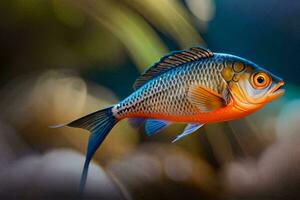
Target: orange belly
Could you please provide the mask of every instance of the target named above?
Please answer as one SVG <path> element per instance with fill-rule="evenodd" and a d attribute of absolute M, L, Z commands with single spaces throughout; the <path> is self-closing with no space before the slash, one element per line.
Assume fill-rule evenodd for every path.
<path fill-rule="evenodd" d="M 146 118 L 159 119 L 176 122 L 191 122 L 206 123 L 217 122 L 228 121 L 236 119 L 242 118 L 250 114 L 255 111 L 248 111 L 242 110 L 235 106 L 234 105 L 232 101 L 227 105 L 227 106 L 216 110 L 211 112 L 203 113 L 200 112 L 194 115 L 188 116 L 172 115 L 155 113 L 147 114 L 147 115 L 143 113 L 128 113 L 126 117 L 131 118 Z"/>

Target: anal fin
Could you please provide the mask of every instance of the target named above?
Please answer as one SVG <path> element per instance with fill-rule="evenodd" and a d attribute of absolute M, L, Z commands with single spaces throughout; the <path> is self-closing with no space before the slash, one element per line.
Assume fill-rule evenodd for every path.
<path fill-rule="evenodd" d="M 163 120 L 153 119 L 148 119 L 145 124 L 145 131 L 148 136 L 151 136 L 161 131 L 169 125 L 171 124 L 171 122 Z"/>

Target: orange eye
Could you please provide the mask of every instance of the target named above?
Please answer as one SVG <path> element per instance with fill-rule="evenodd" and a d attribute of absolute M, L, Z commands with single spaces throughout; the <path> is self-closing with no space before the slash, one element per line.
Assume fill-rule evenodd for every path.
<path fill-rule="evenodd" d="M 252 81 L 254 88 L 259 89 L 263 89 L 270 85 L 271 80 L 270 76 L 264 72 L 258 72 L 260 73 L 255 73 L 252 77 Z"/>

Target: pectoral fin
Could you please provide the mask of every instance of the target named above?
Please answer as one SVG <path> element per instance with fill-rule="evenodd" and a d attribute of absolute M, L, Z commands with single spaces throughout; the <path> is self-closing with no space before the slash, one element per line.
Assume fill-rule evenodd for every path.
<path fill-rule="evenodd" d="M 204 125 L 205 124 L 188 124 L 185 128 L 182 134 L 178 135 L 172 142 L 173 143 L 190 134 L 196 131 Z"/>
<path fill-rule="evenodd" d="M 188 98 L 192 104 L 196 105 L 200 110 L 202 112 L 210 112 L 225 106 L 226 102 L 221 95 L 218 94 L 211 90 L 201 86 L 197 85 L 194 85 L 190 87 L 188 93 Z"/>

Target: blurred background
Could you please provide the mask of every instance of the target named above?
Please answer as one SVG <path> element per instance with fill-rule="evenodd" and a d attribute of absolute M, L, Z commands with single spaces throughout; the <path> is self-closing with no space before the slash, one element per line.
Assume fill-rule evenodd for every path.
<path fill-rule="evenodd" d="M 66 122 L 115 103 L 132 93 L 132 85 L 141 72 L 168 52 L 198 45 L 205 46 L 215 52 L 226 52 L 250 59 L 286 80 L 287 91 L 284 96 L 247 118 L 229 123 L 210 124 L 193 134 L 172 145 L 171 141 L 183 130 L 183 125 L 173 125 L 162 133 L 151 137 L 146 137 L 142 126 L 134 128 L 125 120 L 115 126 L 95 156 L 89 172 L 87 186 L 84 197 L 88 199 L 120 199 L 124 200 L 183 199 L 300 199 L 300 81 L 299 77 L 300 39 L 300 1 L 290 0 L 283 1 L 277 0 L 142 0 L 0 0 L 0 53 L 1 57 L 0 80 L 0 199 L 47 199 L 56 198 L 73 199 L 77 197 L 80 176 L 83 165 L 85 148 L 89 134 L 83 130 L 68 128 L 49 130 L 48 125 Z"/>

